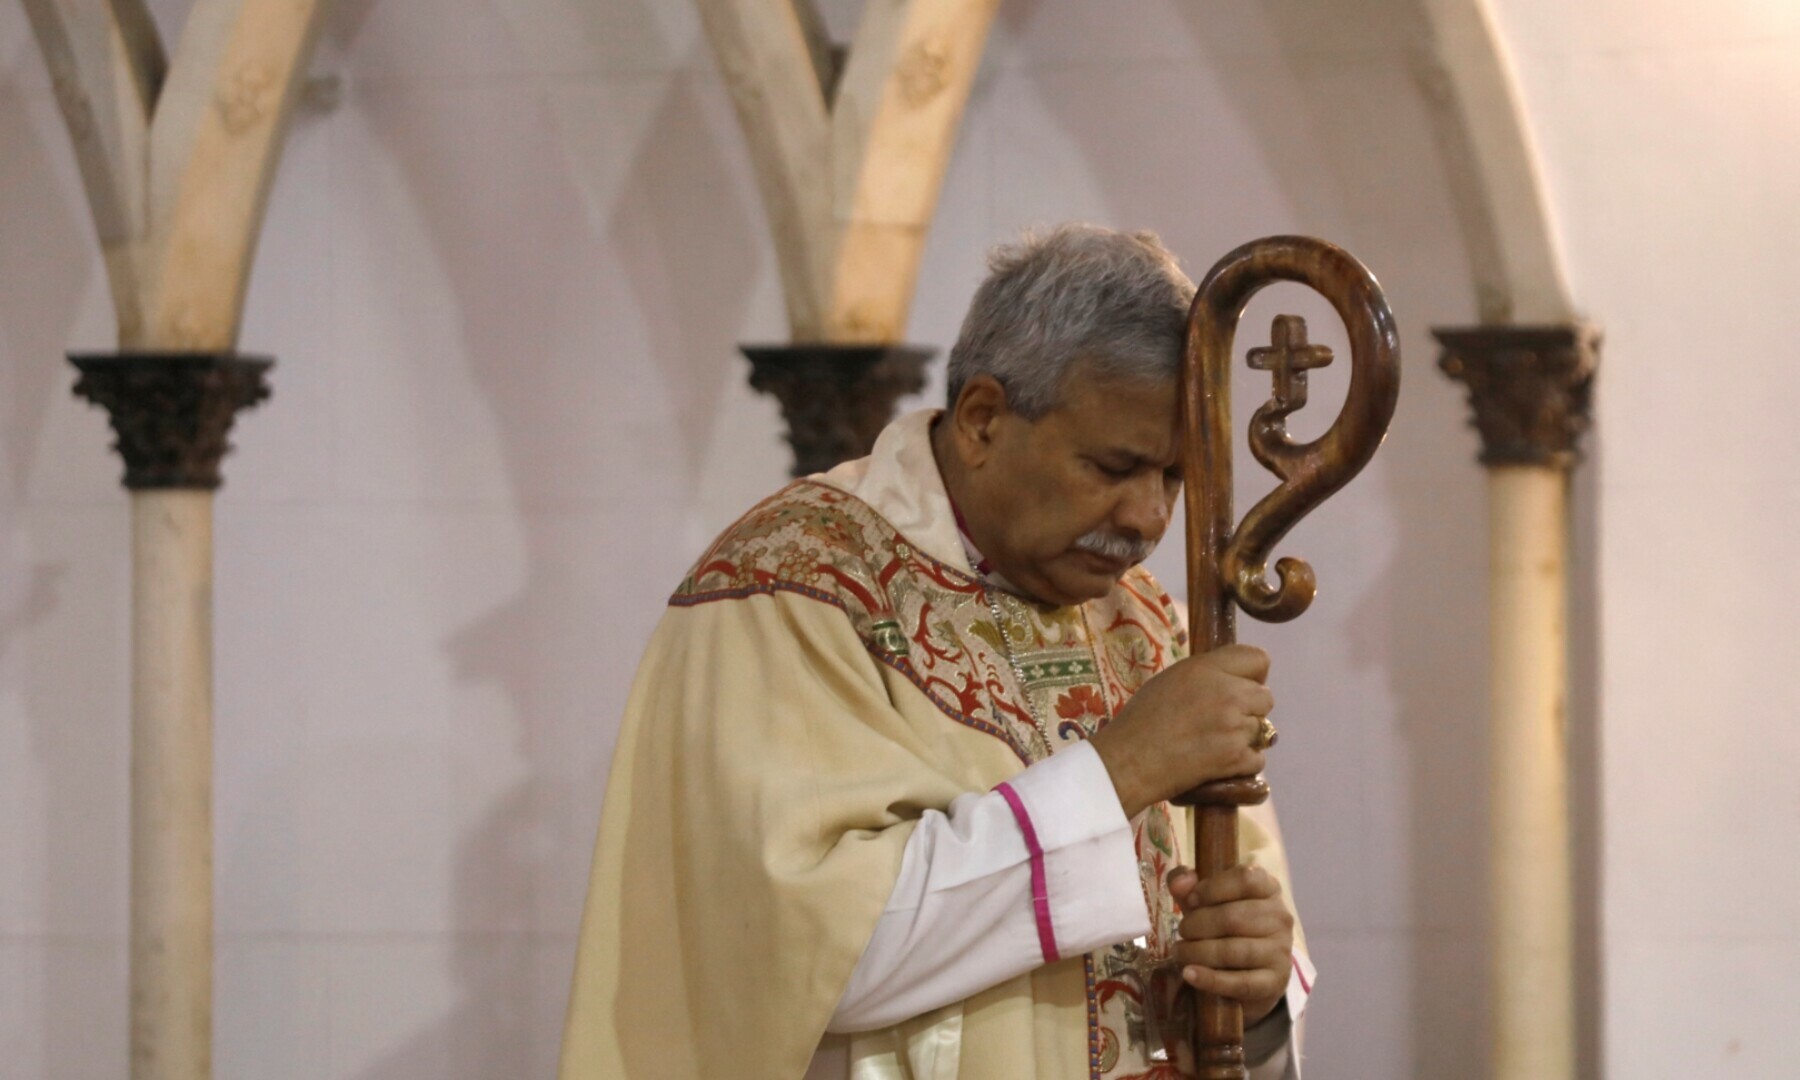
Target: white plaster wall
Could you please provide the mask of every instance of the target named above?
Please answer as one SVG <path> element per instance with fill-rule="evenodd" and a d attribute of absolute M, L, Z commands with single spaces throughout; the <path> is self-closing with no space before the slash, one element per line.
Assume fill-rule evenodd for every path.
<path fill-rule="evenodd" d="M 314 68 L 344 80 L 340 107 L 297 119 L 258 260 L 242 344 L 279 356 L 273 401 L 241 419 L 218 513 L 217 1064 L 224 1080 L 390 1080 L 550 1075 L 610 743 L 636 655 L 668 592 L 706 537 L 784 478 L 777 409 L 748 391 L 734 343 L 782 336 L 782 302 L 746 153 L 690 8 L 677 0 L 341 0 Z M 1406 56 L 1407 41 L 1353 5 L 1007 0 L 932 233 L 910 339 L 947 348 L 988 245 L 1026 224 L 1074 217 L 1159 230 L 1199 276 L 1216 256 L 1255 235 L 1302 230 L 1342 241 L 1377 270 L 1399 311 L 1410 365 L 1390 445 L 1365 477 L 1298 531 L 1288 548 L 1313 560 L 1324 587 L 1313 614 L 1292 626 L 1244 630 L 1274 652 L 1284 738 L 1272 768 L 1321 981 L 1309 1030 L 1316 1077 L 1479 1076 L 1483 1047 L 1483 532 L 1480 479 L 1459 396 L 1433 369 L 1427 326 L 1473 318 L 1463 249 Z M 71 399 L 64 347 L 111 347 L 105 286 L 67 145 L 17 5 L 0 4 L 0 1058 L 8 1078 L 117 1078 L 124 1065 L 126 524 L 103 415 Z M 1327 341 L 1343 342 L 1317 302 L 1285 292 Z M 1317 378 L 1316 411 L 1336 407 L 1342 372 Z M 1247 333 L 1264 334 L 1274 301 L 1257 302 Z M 1175 546 L 1156 563 L 1180 587 Z M 1246 468 L 1242 499 L 1262 489 Z"/>
<path fill-rule="evenodd" d="M 1607 334 L 1598 415 L 1598 494 L 1605 986 L 1607 1076 L 1792 1077 L 1800 1067 L 1793 973 L 1800 965 L 1800 724 L 1800 691 L 1792 675 L 1800 572 L 1790 550 L 1800 527 L 1800 384 L 1788 359 L 1800 334 L 1791 263 L 1800 225 L 1800 6 L 1768 0 L 1696 3 L 1504 1 L 1500 20 L 1516 55 L 1577 297 Z"/>

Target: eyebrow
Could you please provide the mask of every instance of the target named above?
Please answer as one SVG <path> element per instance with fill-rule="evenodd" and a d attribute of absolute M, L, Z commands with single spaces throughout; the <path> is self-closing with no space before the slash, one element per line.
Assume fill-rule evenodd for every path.
<path fill-rule="evenodd" d="M 1179 468 L 1180 464 L 1179 454 L 1168 465 L 1164 465 L 1142 452 L 1119 447 L 1108 447 L 1095 452 L 1093 456 L 1104 459 L 1109 466 L 1117 465 L 1120 467 L 1134 469 L 1148 467 L 1164 471 Z"/>
<path fill-rule="evenodd" d="M 1147 458 L 1138 452 L 1119 447 L 1102 447 L 1091 452 L 1090 456 L 1100 459 L 1111 465 L 1117 465 L 1123 467 L 1136 467 L 1146 462 Z"/>

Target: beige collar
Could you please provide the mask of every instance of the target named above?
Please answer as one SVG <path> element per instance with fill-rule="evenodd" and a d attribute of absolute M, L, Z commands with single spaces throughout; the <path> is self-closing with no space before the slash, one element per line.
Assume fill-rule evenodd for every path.
<path fill-rule="evenodd" d="M 924 553 L 946 565 L 973 575 L 930 440 L 931 424 L 942 410 L 920 409 L 893 422 L 881 433 L 868 457 L 850 461 L 811 478 L 847 492 L 865 502 Z"/>

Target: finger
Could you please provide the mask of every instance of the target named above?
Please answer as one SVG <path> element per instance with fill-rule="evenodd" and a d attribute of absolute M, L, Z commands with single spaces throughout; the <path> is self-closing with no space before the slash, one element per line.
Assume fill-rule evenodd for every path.
<path fill-rule="evenodd" d="M 1257 1002 L 1266 1001 L 1279 995 L 1285 987 L 1285 972 L 1278 974 L 1266 970 L 1248 971 L 1219 971 L 1198 965 L 1188 965 L 1183 970 L 1184 981 L 1201 991 L 1243 1002 Z"/>
<path fill-rule="evenodd" d="M 1242 776 L 1254 776 L 1263 772 L 1266 766 L 1266 760 L 1263 751 L 1247 746 L 1237 754 L 1233 775 Z"/>
<path fill-rule="evenodd" d="M 1258 718 L 1271 715 L 1275 707 L 1274 695 L 1263 685 L 1246 681 L 1246 685 L 1238 698 L 1238 704 L 1248 716 Z"/>
<path fill-rule="evenodd" d="M 1259 724 L 1259 718 L 1249 710 L 1254 703 L 1248 693 L 1228 699 L 1217 708 L 1196 710 L 1194 716 L 1201 725 L 1201 733 L 1227 741 L 1232 745 L 1247 744 L 1253 741 Z"/>
<path fill-rule="evenodd" d="M 1257 647 L 1238 644 L 1225 646 L 1205 654 L 1202 659 L 1219 670 L 1260 683 L 1266 683 L 1270 667 L 1269 655 Z"/>
<path fill-rule="evenodd" d="M 1290 944 L 1276 938 L 1231 937 L 1199 941 L 1178 942 L 1172 951 L 1175 960 L 1184 966 L 1197 965 L 1218 971 L 1231 970 L 1265 970 L 1285 972 L 1292 963 Z"/>
<path fill-rule="evenodd" d="M 1272 899 L 1281 896 L 1281 886 L 1278 880 L 1263 867 L 1252 865 L 1240 865 L 1206 876 L 1200 884 L 1200 898 L 1202 903 L 1210 905 L 1249 899 Z"/>
<path fill-rule="evenodd" d="M 1185 911 L 1193 906 L 1193 895 L 1200 879 L 1196 871 L 1189 867 L 1179 866 L 1169 871 L 1165 878 L 1172 896 Z"/>
<path fill-rule="evenodd" d="M 1180 921 L 1177 932 L 1183 941 L 1199 941 L 1243 937 L 1265 938 L 1292 944 L 1293 917 L 1279 902 L 1264 900 L 1246 900 L 1225 904 L 1190 908 Z"/>

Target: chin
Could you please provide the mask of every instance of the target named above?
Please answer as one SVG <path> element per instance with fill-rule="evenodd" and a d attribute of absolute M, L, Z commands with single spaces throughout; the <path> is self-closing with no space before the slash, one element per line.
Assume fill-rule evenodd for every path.
<path fill-rule="evenodd" d="M 1023 573 L 1013 579 L 1017 586 L 1038 601 L 1058 606 L 1070 606 L 1102 598 L 1112 591 L 1131 566 L 1102 569 L 1082 553 L 1070 553 L 1061 557 L 1036 564 L 1028 581 Z"/>
<path fill-rule="evenodd" d="M 1114 575 L 1083 573 L 1077 579 L 1052 582 L 1060 595 L 1054 601 L 1064 605 L 1077 604 L 1099 599 L 1111 592 L 1117 585 L 1124 572 Z"/>

